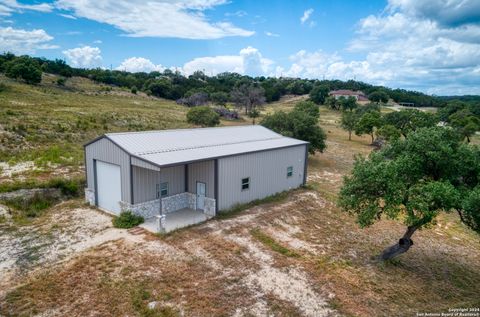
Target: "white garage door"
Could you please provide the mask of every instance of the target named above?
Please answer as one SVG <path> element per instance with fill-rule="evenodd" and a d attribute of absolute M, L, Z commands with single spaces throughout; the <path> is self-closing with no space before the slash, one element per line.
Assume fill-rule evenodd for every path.
<path fill-rule="evenodd" d="M 119 215 L 120 211 L 120 207 L 119 203 L 121 200 L 121 177 L 120 166 L 99 161 L 96 162 L 96 167 L 97 189 L 98 207 L 114 213 Z"/>

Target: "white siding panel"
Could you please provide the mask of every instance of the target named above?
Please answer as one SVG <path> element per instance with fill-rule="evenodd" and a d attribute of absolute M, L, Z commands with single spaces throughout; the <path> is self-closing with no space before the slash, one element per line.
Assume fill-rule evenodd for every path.
<path fill-rule="evenodd" d="M 121 172 L 121 189 L 122 201 L 131 202 L 130 183 L 130 158 L 128 154 L 112 142 L 106 138 L 102 138 L 93 143 L 90 144 L 85 147 L 86 167 L 87 174 L 88 188 L 94 190 L 95 188 L 95 183 L 94 166 L 93 161 L 96 160 L 119 165 Z"/>
<path fill-rule="evenodd" d="M 306 149 L 305 145 L 266 151 L 223 158 L 218 160 L 218 180 L 219 184 L 218 189 L 219 199 L 218 197 L 219 210 L 227 210 L 236 204 L 245 203 L 287 190 L 299 187 L 303 184 Z M 241 180 L 246 177 L 250 177 L 250 189 L 242 191 L 241 186 Z M 293 166 L 293 173 L 292 177 L 287 177 L 287 167 Z"/>
<path fill-rule="evenodd" d="M 215 179 L 214 174 L 214 160 L 210 160 L 208 161 L 204 161 L 196 163 L 189 164 L 188 170 L 189 188 L 189 192 L 196 193 L 196 181 L 206 183 L 206 197 L 214 198 L 214 183 Z"/>

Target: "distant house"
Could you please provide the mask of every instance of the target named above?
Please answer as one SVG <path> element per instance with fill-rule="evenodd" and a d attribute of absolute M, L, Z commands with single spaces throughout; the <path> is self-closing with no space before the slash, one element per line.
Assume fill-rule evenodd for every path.
<path fill-rule="evenodd" d="M 365 103 L 369 102 L 369 100 L 365 94 L 361 91 L 343 90 L 332 90 L 334 91 L 330 91 L 329 95 L 334 97 L 337 99 L 341 97 L 346 97 L 344 98 L 352 97 L 356 98 L 356 100 L 360 103 Z"/>
<path fill-rule="evenodd" d="M 307 142 L 282 136 L 264 127 L 256 125 L 248 126 L 117 133 L 106 134 L 86 144 L 85 148 L 87 187 L 85 191 L 86 201 L 112 214 L 118 214 L 123 210 L 129 210 L 147 219 L 145 226 L 152 231 L 168 231 L 205 220 L 216 215 L 219 210 L 227 210 L 238 204 L 245 203 L 300 186 L 306 182 Z"/>

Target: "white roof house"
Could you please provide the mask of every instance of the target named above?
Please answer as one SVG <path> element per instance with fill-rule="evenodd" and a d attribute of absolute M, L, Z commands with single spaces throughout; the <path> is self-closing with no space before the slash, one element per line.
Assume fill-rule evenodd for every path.
<path fill-rule="evenodd" d="M 306 172 L 307 142 L 282 136 L 260 125 L 227 127 L 116 133 L 106 134 L 86 144 L 85 149 L 87 183 L 86 198 L 90 203 L 110 212 L 117 214 L 122 210 L 130 210 L 150 219 L 158 214 L 166 223 L 175 224 L 174 215 L 190 213 L 203 214 L 205 219 L 215 215 L 218 210 L 226 210 L 237 204 L 244 203 L 299 186 L 305 182 Z M 167 232 L 169 228 L 158 228 Z"/>

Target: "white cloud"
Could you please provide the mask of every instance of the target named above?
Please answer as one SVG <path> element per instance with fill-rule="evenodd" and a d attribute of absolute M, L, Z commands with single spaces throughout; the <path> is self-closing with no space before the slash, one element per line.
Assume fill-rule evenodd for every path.
<path fill-rule="evenodd" d="M 449 94 L 480 94 L 480 21 L 477 17 L 480 13 L 478 0 L 460 0 L 438 1 L 416 0 L 391 0 L 382 14 L 368 16 L 359 21 L 355 37 L 349 44 L 348 49 L 359 57 L 354 60 L 347 60 L 338 54 L 330 54 L 320 51 L 312 52 L 300 51 L 290 57 L 291 65 L 286 69 L 277 66 L 276 74 L 298 77 L 320 78 L 349 80 L 355 79 L 377 84 L 418 90 L 442 95 Z"/>
<path fill-rule="evenodd" d="M 238 10 L 238 11 L 231 13 L 230 12 L 226 13 L 225 12 L 225 16 L 230 16 L 243 17 L 247 15 L 247 12 L 243 10 Z"/>
<path fill-rule="evenodd" d="M 161 72 L 165 70 L 165 69 L 166 68 L 161 65 L 156 65 L 149 60 L 141 57 L 132 57 L 123 61 L 116 69 L 118 70 L 132 72 L 144 72 L 159 71 Z"/>
<path fill-rule="evenodd" d="M 266 35 L 270 37 L 280 37 L 280 35 L 278 34 L 267 31 L 266 30 L 265 35 Z"/>
<path fill-rule="evenodd" d="M 101 50 L 97 47 L 85 46 L 66 50 L 62 52 L 67 58 L 71 65 L 75 67 L 87 68 L 100 67 L 102 59 L 101 54 Z"/>
<path fill-rule="evenodd" d="M 300 18 L 301 24 L 303 24 L 307 21 L 308 21 L 311 16 L 311 14 L 315 11 L 311 8 L 306 10 L 305 10 L 302 17 Z"/>
<path fill-rule="evenodd" d="M 76 20 L 77 18 L 74 16 L 67 14 L 58 14 L 61 16 L 68 19 Z"/>
<path fill-rule="evenodd" d="M 8 16 L 12 14 L 11 13 L 25 10 L 29 10 L 43 12 L 50 12 L 54 9 L 52 5 L 48 3 L 30 4 L 22 4 L 15 0 L 0 0 L 0 15 Z"/>
<path fill-rule="evenodd" d="M 137 37 L 167 37 L 193 39 L 216 39 L 231 36 L 252 36 L 254 32 L 240 28 L 228 22 L 210 22 L 205 15 L 204 11 L 225 3 L 227 0 L 196 0 L 192 1 L 174 0 L 153 0 L 149 1 L 135 0 L 85 0 L 81 1 L 73 0 L 59 0 L 55 3 L 59 8 L 71 11 L 73 15 L 112 25 L 125 32 L 128 36 Z"/>
<path fill-rule="evenodd" d="M 388 8 L 391 11 L 399 10 L 413 17 L 435 21 L 444 26 L 457 26 L 470 23 L 478 23 L 480 20 L 480 1 L 476 0 L 451 0 L 445 1 L 417 0 L 390 0 Z"/>
<path fill-rule="evenodd" d="M 235 72 L 241 74 L 247 74 L 253 76 L 268 75 L 273 64 L 272 60 L 263 57 L 257 49 L 250 46 L 241 50 L 238 55 L 226 55 L 207 57 L 200 57 L 186 63 L 182 68 L 183 72 L 189 75 L 198 70 L 203 71 L 209 75 L 215 75 L 224 72 Z"/>
<path fill-rule="evenodd" d="M 30 31 L 21 29 L 15 29 L 11 27 L 4 28 L 0 28 L 0 51 L 4 52 L 8 51 L 17 54 L 34 54 L 37 50 L 58 48 L 59 47 L 48 43 L 54 38 L 41 29 L 35 29 Z"/>

